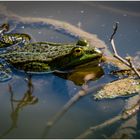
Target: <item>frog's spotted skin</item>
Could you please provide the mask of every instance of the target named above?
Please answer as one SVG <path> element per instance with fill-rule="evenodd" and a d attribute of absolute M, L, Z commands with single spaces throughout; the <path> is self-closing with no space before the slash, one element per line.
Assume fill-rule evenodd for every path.
<path fill-rule="evenodd" d="M 87 46 L 82 45 L 84 44 L 79 45 L 78 43 L 70 44 L 53 43 L 47 42 L 46 43 L 42 42 L 39 42 L 35 43 L 30 43 L 22 47 L 16 46 L 14 46 L 14 50 L 4 53 L 0 54 L 0 58 L 5 60 L 8 63 L 14 67 L 19 70 L 22 70 L 28 72 L 49 72 L 66 68 L 73 68 L 74 66 L 82 64 L 91 61 L 95 61 L 97 65 L 98 64 L 102 55 L 101 51 L 95 48 L 90 48 L 87 44 Z"/>

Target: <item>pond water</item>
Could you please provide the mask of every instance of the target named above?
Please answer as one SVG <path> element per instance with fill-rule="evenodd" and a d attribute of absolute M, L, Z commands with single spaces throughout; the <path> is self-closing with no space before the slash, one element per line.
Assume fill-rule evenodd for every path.
<path fill-rule="evenodd" d="M 81 88 L 80 84 L 72 79 L 68 79 L 61 76 L 58 76 L 51 73 L 38 75 L 32 75 L 32 80 L 33 90 L 31 85 L 29 85 L 26 79 L 26 75 L 14 71 L 12 79 L 5 82 L 0 82 L 0 109 L 1 113 L 0 118 L 0 134 L 2 138 L 42 138 L 47 122 L 51 118 L 76 94 Z M 110 47 L 109 38 L 112 32 L 112 26 L 115 21 L 119 21 L 119 28 L 115 38 L 118 51 L 121 56 L 126 56 L 126 53 L 134 57 L 139 50 L 139 46 L 140 42 L 139 38 L 140 34 L 140 2 L 88 2 L 81 2 L 0 2 L 0 6 L 5 6 L 11 12 L 23 17 L 35 17 L 56 19 L 61 21 L 65 21 L 76 26 L 90 33 L 96 34 L 102 40 Z M 95 91 L 81 99 L 75 104 L 51 127 L 49 131 L 45 136 L 45 138 L 74 138 L 78 136 L 88 128 L 97 125 L 118 114 L 122 111 L 125 101 L 124 97 L 112 100 L 107 100 L 97 101 L 93 100 L 92 95 Z M 0 16 L 0 25 L 7 20 L 14 29 L 12 32 L 17 32 L 28 33 L 33 37 L 32 41 L 41 41 L 64 42 L 75 42 L 78 38 L 69 35 L 63 34 L 44 24 L 38 23 L 29 24 L 9 19 L 1 13 Z M 114 80 L 115 79 L 107 74 L 103 75 L 102 68 L 97 68 L 100 72 L 97 79 L 92 80 L 89 84 L 91 87 L 95 87 L 101 84 Z M 119 124 L 118 122 L 110 127 L 102 130 L 102 132 L 92 135 L 88 138 L 104 138 L 103 135 L 109 136 L 114 133 L 114 132 Z M 29 96 L 34 97 L 34 102 L 26 102 L 22 101 Z M 10 101 L 12 97 L 14 100 Z"/>

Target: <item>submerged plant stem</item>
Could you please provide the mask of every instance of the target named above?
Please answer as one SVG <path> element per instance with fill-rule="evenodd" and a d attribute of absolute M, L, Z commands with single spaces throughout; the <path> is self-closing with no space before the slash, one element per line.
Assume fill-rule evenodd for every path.
<path fill-rule="evenodd" d="M 74 105 L 75 103 L 79 101 L 79 99 L 80 99 L 85 96 L 91 92 L 95 91 L 99 89 L 104 86 L 103 84 L 101 85 L 99 85 L 95 87 L 88 88 L 84 88 L 82 89 L 78 92 L 64 105 L 59 112 L 58 112 L 49 120 L 48 121 L 48 122 L 46 126 L 42 135 L 42 138 L 45 138 L 47 135 L 50 129 L 63 115 L 68 111 L 70 107 Z"/>
<path fill-rule="evenodd" d="M 87 94 L 86 91 L 82 90 L 80 91 L 74 96 L 64 105 L 60 111 L 56 113 L 56 115 L 49 120 L 46 127 L 42 136 L 42 138 L 45 138 L 49 130 L 57 121 L 58 120 L 63 116 L 65 112 L 69 110 L 69 108 L 83 96 L 85 96 Z"/>
<path fill-rule="evenodd" d="M 90 135 L 94 133 L 94 131 L 101 129 L 116 122 L 122 119 L 122 116 L 120 115 L 117 116 L 109 120 L 105 121 L 105 122 L 100 124 L 96 126 L 93 126 L 89 128 L 83 133 L 77 137 L 77 139 L 81 139 L 86 138 Z"/>
<path fill-rule="evenodd" d="M 113 118 L 110 119 L 98 125 L 89 127 L 86 131 L 79 135 L 77 138 L 80 139 L 86 138 L 92 134 L 96 131 L 100 129 L 105 128 L 107 126 L 112 125 L 112 124 L 117 122 L 121 120 L 126 120 L 130 118 L 136 114 L 140 107 L 140 99 L 139 99 L 136 104 L 134 104 L 131 108 L 127 109 L 125 109 L 122 113 L 118 115 Z"/>

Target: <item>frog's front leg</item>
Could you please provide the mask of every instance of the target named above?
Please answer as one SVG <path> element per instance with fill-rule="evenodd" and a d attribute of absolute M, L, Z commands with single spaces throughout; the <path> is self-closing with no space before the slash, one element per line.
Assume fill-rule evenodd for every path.
<path fill-rule="evenodd" d="M 12 45 L 19 44 L 20 46 L 30 43 L 31 37 L 27 34 L 20 34 L 17 33 L 13 34 L 6 34 L 1 37 L 0 44 L 0 48 L 4 48 L 8 47 Z"/>
<path fill-rule="evenodd" d="M 6 34 L 2 36 L 2 41 L 5 43 L 13 45 L 17 43 L 20 44 L 20 43 L 24 44 L 28 44 L 30 42 L 31 38 L 28 34 L 12 33 L 14 34 Z"/>

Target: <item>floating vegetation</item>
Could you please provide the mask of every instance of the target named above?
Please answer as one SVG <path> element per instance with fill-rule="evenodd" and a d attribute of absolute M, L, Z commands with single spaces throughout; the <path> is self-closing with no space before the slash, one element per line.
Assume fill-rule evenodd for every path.
<path fill-rule="evenodd" d="M 131 78 L 124 78 L 126 79 L 122 79 L 115 81 L 114 81 L 105 85 L 101 90 L 96 93 L 98 94 L 93 95 L 94 97 L 94 99 L 99 99 L 97 100 L 101 99 L 110 98 L 114 98 L 123 96 L 127 96 L 134 95 L 140 91 L 140 85 L 139 81 Z"/>

